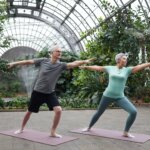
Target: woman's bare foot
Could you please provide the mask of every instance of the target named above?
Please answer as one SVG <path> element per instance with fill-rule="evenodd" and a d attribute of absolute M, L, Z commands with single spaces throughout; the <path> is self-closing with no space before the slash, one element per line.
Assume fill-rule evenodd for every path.
<path fill-rule="evenodd" d="M 123 135 L 125 137 L 132 138 L 136 137 L 131 134 L 127 132 L 124 132 Z"/>
<path fill-rule="evenodd" d="M 23 130 L 21 129 L 18 130 L 13 133 L 15 134 L 19 134 L 23 133 Z"/>
<path fill-rule="evenodd" d="M 82 129 L 82 132 L 87 132 L 91 130 L 90 128 L 86 128 Z"/>
<path fill-rule="evenodd" d="M 57 133 L 53 134 L 50 134 L 50 137 L 58 138 L 62 138 L 62 135 L 56 134 Z"/>

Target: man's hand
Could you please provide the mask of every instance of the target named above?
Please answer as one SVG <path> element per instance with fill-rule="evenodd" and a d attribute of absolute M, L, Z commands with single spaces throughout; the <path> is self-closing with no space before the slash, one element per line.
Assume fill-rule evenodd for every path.
<path fill-rule="evenodd" d="M 14 64 L 12 63 L 8 63 L 7 66 L 9 69 L 14 67 Z"/>

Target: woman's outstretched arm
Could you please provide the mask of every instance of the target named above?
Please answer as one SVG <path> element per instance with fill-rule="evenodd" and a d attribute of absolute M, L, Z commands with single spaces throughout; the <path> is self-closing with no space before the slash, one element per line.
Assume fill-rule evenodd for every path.
<path fill-rule="evenodd" d="M 142 70 L 148 67 L 150 67 L 150 63 L 144 63 L 133 67 L 132 69 L 132 73 L 137 73 L 137 72 Z"/>
<path fill-rule="evenodd" d="M 81 69 L 85 69 L 95 71 L 99 71 L 104 72 L 105 70 L 104 66 L 99 66 L 95 65 L 93 66 L 82 66 L 78 67 Z"/>

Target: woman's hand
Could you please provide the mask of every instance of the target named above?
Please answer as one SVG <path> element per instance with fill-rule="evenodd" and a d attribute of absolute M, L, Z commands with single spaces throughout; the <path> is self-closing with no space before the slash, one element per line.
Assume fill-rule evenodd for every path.
<path fill-rule="evenodd" d="M 95 58 L 91 58 L 86 60 L 85 59 L 85 64 L 91 63 L 93 61 L 97 59 Z"/>
<path fill-rule="evenodd" d="M 87 66 L 79 66 L 80 69 L 86 69 Z"/>

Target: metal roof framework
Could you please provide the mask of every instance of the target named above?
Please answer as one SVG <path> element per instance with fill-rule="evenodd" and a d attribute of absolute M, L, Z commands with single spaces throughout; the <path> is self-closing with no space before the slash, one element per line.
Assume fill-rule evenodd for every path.
<path fill-rule="evenodd" d="M 57 43 L 61 45 L 62 49 L 70 51 L 77 53 L 85 50 L 85 45 L 87 41 L 95 37 L 90 32 L 85 36 L 81 38 L 81 34 L 92 29 L 96 29 L 101 26 L 99 19 L 101 16 L 104 20 L 104 22 L 110 19 L 114 20 L 113 19 L 117 12 L 113 13 L 109 10 L 105 10 L 102 6 L 105 0 L 45 0 L 7 0 L 8 6 L 8 10 L 9 20 L 5 23 L 4 30 L 5 35 L 11 39 L 11 43 L 9 48 L 0 48 L 1 55 L 11 48 L 21 46 L 25 46 L 33 48 L 38 51 L 39 51 L 46 47 L 47 48 L 52 47 L 53 43 Z M 106 0 L 118 10 L 122 10 L 130 7 L 135 8 L 139 6 L 144 13 L 145 19 L 148 24 L 150 23 L 150 0 Z"/>

